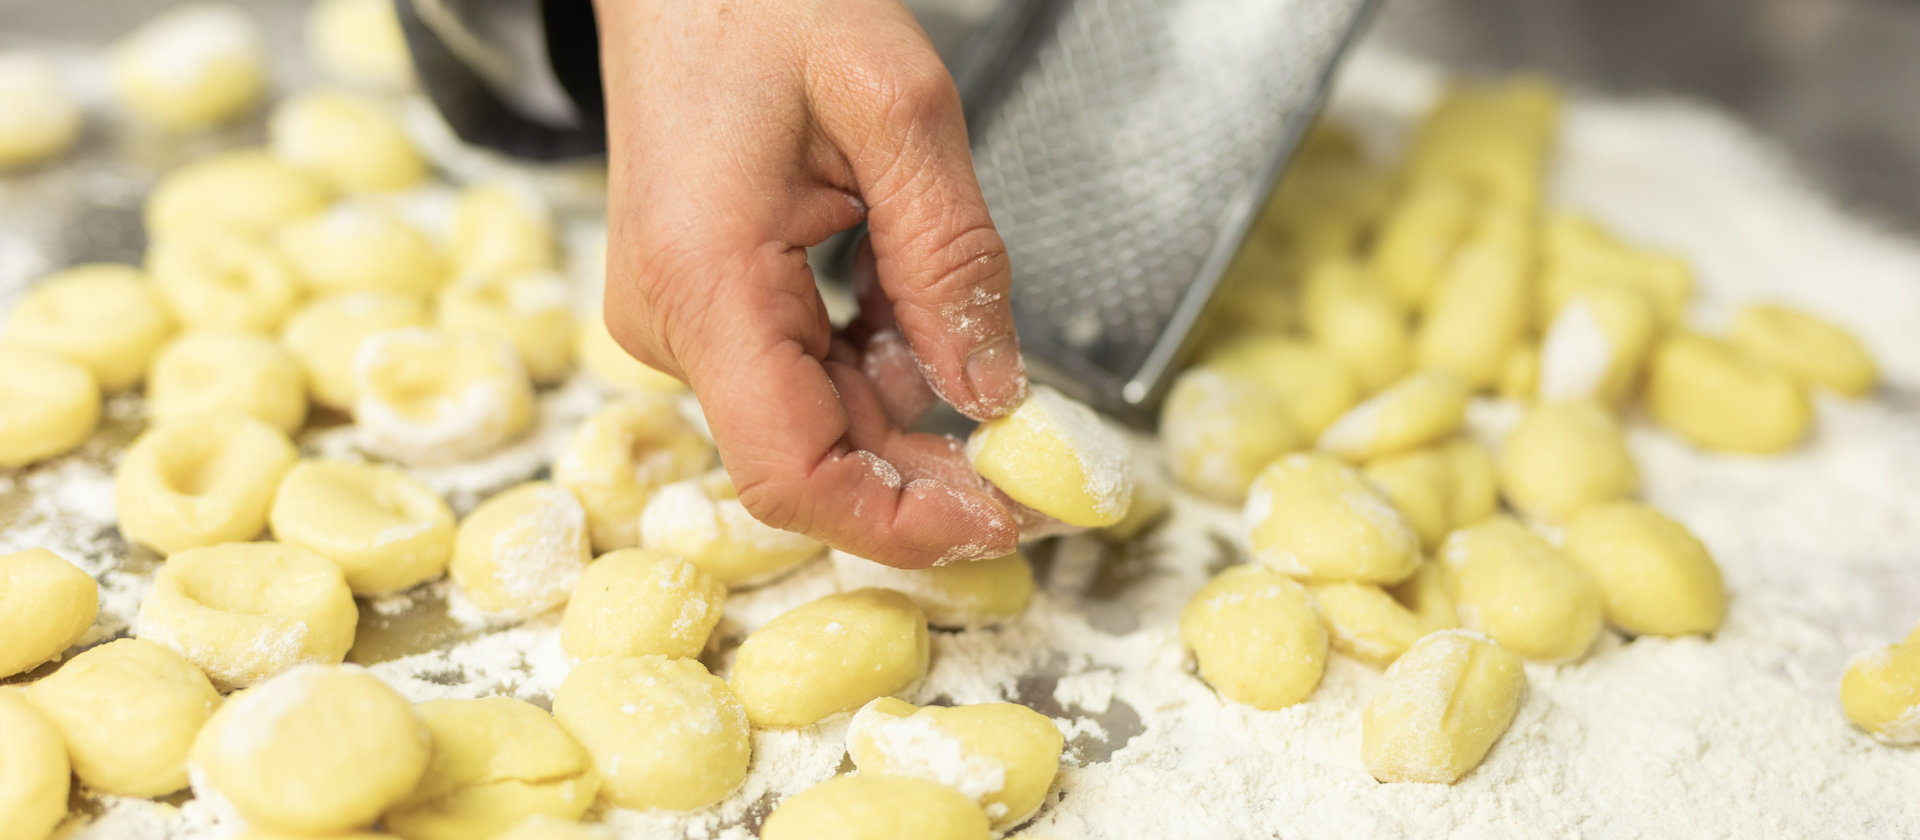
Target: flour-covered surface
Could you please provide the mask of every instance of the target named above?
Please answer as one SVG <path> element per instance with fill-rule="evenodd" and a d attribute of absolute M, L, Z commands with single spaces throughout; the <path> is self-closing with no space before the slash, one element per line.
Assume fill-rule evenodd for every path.
<path fill-rule="evenodd" d="M 1800 451 L 1769 459 L 1704 455 L 1638 420 L 1630 433 L 1651 502 L 1685 522 L 1716 553 L 1732 595 L 1730 617 L 1713 639 L 1626 639 L 1611 633 L 1577 664 L 1528 667 L 1530 689 L 1514 725 L 1479 767 L 1454 786 L 1376 784 L 1360 761 L 1359 715 L 1380 674 L 1340 656 L 1307 702 L 1271 713 L 1223 702 L 1191 674 L 1175 632 L 1178 609 L 1213 571 L 1237 561 L 1235 511 L 1179 494 L 1170 520 L 1130 545 L 1077 536 L 1033 548 L 1040 592 L 1028 612 L 1001 628 L 933 633 L 931 676 L 905 698 L 918 704 L 1017 700 L 1055 718 L 1068 740 L 1057 788 L 1027 830 L 1048 838 L 1398 837 L 1479 840 L 1513 837 L 1911 837 L 1920 827 L 1920 751 L 1881 746 L 1847 724 L 1836 703 L 1837 679 L 1851 653 L 1902 636 L 1920 617 L 1920 249 L 1840 213 L 1737 125 L 1682 103 L 1574 100 L 1567 115 L 1554 188 L 1558 205 L 1592 214 L 1627 239 L 1687 254 L 1702 279 L 1697 316 L 1715 326 L 1732 305 L 1762 297 L 1791 301 L 1855 329 L 1882 362 L 1889 384 L 1871 401 L 1820 398 L 1816 434 Z M 569 667 L 552 613 L 514 626 L 489 625 L 442 582 L 361 604 L 361 635 L 352 656 L 414 700 L 506 694 L 544 704 Z M 110 468 L 140 423 L 137 397 L 111 399 L 104 431 L 73 457 L 0 476 L 0 552 L 42 545 L 80 563 L 102 583 L 102 612 L 87 645 L 127 632 L 159 559 L 126 546 L 114 529 Z M 746 838 L 775 801 L 847 768 L 844 717 L 805 730 L 755 732 L 753 770 L 741 792 L 696 814 L 611 812 L 601 816 L 625 838 Z M 589 382 L 576 381 L 543 394 L 540 422 L 529 438 L 482 462 L 421 471 L 464 511 L 489 492 L 541 474 L 573 425 L 604 398 Z M 1392 55 L 1363 52 L 1349 69 L 1333 109 L 1386 155 L 1435 90 L 1439 72 Z M 215 838 L 235 833 L 216 806 L 178 796 L 160 804 L 78 793 L 67 838 Z M 722 673 L 741 636 L 785 609 L 836 589 L 824 557 L 767 586 L 731 595 L 707 663 Z M 0 297 L 66 256 L 16 230 L 0 230 Z M 1476 432 L 1491 436 L 1513 420 L 1512 407 L 1483 401 L 1470 414 Z M 307 451 L 352 454 L 351 430 L 337 426 L 306 435 Z M 21 218 L 20 193 L 0 192 L 0 220 Z M 103 175 L 95 186 L 108 196 L 133 187 Z M 568 234 L 570 244 L 595 240 L 588 224 Z"/>

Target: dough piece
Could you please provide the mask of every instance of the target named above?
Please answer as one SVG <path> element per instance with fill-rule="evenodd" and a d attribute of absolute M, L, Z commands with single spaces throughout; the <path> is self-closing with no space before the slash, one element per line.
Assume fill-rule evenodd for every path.
<path fill-rule="evenodd" d="M 1097 527 L 1114 524 L 1125 516 L 1132 492 L 1131 456 L 1124 440 L 1090 409 L 1044 386 L 1035 386 L 1024 401 L 1005 417 L 982 423 L 969 438 L 966 451 L 978 473 L 1015 500 L 1069 524 L 1082 527 Z"/>
<path fill-rule="evenodd" d="M 122 796 L 155 798 L 187 787 L 186 755 L 197 733 L 220 703 L 220 697 L 204 673 L 173 651 L 145 639 L 121 639 L 84 651 L 49 676 L 27 687 L 27 697 L 61 733 L 76 776 L 95 791 Z"/>
<path fill-rule="evenodd" d="M 494 836 L 535 814 L 577 820 L 593 803 L 601 782 L 587 751 L 556 723 L 547 712 L 525 701 L 504 697 L 489 697 L 471 700 L 436 699 L 414 707 L 431 737 L 431 761 L 417 788 L 382 818 L 384 828 L 408 840 L 460 840 Z"/>
<path fill-rule="evenodd" d="M 16 689 L 0 688 L 0 769 L 0 814 L 6 817 L 0 827 L 6 840 L 42 840 L 49 837 L 66 816 L 71 777 L 70 766 L 60 734 Z"/>
<path fill-rule="evenodd" d="M 1288 577 L 1258 565 L 1240 565 L 1225 570 L 1202 587 L 1182 610 L 1179 626 L 1181 640 L 1194 654 L 1200 677 L 1227 699 L 1265 710 L 1279 709 L 1307 699 L 1321 680 L 1327 656 L 1328 636 L 1305 588 Z"/>
<path fill-rule="evenodd" d="M 1426 445 L 1452 435 L 1463 424 L 1469 394 L 1459 379 L 1443 371 L 1425 371 L 1408 376 L 1346 412 L 1319 437 L 1318 447 L 1324 451 L 1352 462 L 1362 462 Z"/>
<path fill-rule="evenodd" d="M 1658 317 L 1642 291 L 1622 285 L 1597 285 L 1571 297 L 1547 328 L 1538 353 L 1538 395 L 1545 401 L 1591 400 L 1613 406 L 1626 398 L 1636 384 L 1658 331 Z"/>
<path fill-rule="evenodd" d="M 1322 580 L 1340 580 L 1388 584 L 1403 580 L 1414 571 L 1420 559 L 1418 538 L 1404 518 L 1357 470 L 1321 453 L 1294 453 L 1274 462 L 1255 480 L 1242 518 L 1255 560 L 1285 574 Z"/>
<path fill-rule="evenodd" d="M 205 3 L 176 7 L 144 23 L 115 46 L 112 53 L 113 81 L 118 98 L 136 117 L 159 128 L 171 131 L 188 131 L 228 121 L 255 106 L 268 85 L 265 52 L 259 27 L 240 6 Z"/>
<path fill-rule="evenodd" d="M 1499 468 L 1500 487 L 1508 502 L 1523 514 L 1552 523 L 1564 523 L 1587 506 L 1631 496 L 1638 489 L 1639 471 L 1616 419 L 1597 403 L 1585 400 L 1534 405 L 1510 431 L 1503 445 Z"/>
<path fill-rule="evenodd" d="M 1545 662 L 1564 662 L 1577 659 L 1589 649 L 1601 628 L 1601 592 L 1591 575 L 1556 548 L 1511 517 L 1498 516 L 1450 535 L 1440 550 L 1440 562 L 1447 591 L 1463 626 L 1485 634 L 1522 657 Z"/>
<path fill-rule="evenodd" d="M 1720 571 L 1706 548 L 1683 526 L 1643 503 L 1624 501 L 1590 506 L 1571 519 L 1565 531 L 1564 552 L 1591 574 L 1599 586 L 1605 618 L 1615 626 L 1634 634 L 1672 636 L 1717 631 L 1726 614 L 1726 596 Z"/>
<path fill-rule="evenodd" d="M 277 541 L 313 551 L 338 565 L 350 590 L 357 595 L 375 595 L 403 590 L 443 574 L 451 561 L 455 536 L 455 517 L 445 501 L 429 486 L 399 469 L 383 465 L 321 460 L 300 462 L 289 471 L 277 490 L 268 520 Z"/>
<path fill-rule="evenodd" d="M 1476 767 L 1514 719 L 1527 684 L 1520 658 L 1476 632 L 1445 629 L 1422 638 L 1389 668 L 1362 714 L 1362 755 L 1373 778 L 1383 782 L 1453 783 Z"/>
<path fill-rule="evenodd" d="M 312 90 L 281 100 L 270 115 L 267 128 L 270 147 L 275 156 L 290 165 L 313 174 L 341 192 L 391 192 L 414 187 L 427 177 L 427 164 L 390 108 L 371 98 L 339 91 Z"/>
<path fill-rule="evenodd" d="M 1305 275 L 1301 292 L 1304 325 L 1314 343 L 1341 361 L 1352 374 L 1361 393 L 1373 393 L 1406 376 L 1412 363 L 1412 334 L 1404 311 L 1385 289 L 1348 257 L 1344 257 L 1322 261 Z"/>
<path fill-rule="evenodd" d="M 680 555 L 729 587 L 748 587 L 768 582 L 821 553 L 824 545 L 806 536 L 773 528 L 756 520 L 738 499 L 733 486 L 723 469 L 664 486 L 652 493 L 638 521 L 642 546 Z"/>
<path fill-rule="evenodd" d="M 1736 315 L 1729 338 L 1731 342 L 1752 356 L 1809 385 L 1817 385 L 1849 397 L 1861 397 L 1872 393 L 1879 380 L 1878 365 L 1858 340 L 1841 327 L 1794 308 L 1777 304 L 1754 304 L 1743 307 Z"/>
<path fill-rule="evenodd" d="M 919 708 L 888 696 L 869 702 L 854 717 L 847 736 L 848 752 L 862 774 L 926 779 L 953 788 L 980 804 L 997 831 L 1023 823 L 1042 805 L 1059 767 L 1065 739 L 1049 717 L 1013 702 Z"/>
<path fill-rule="evenodd" d="M 604 656 L 645 656 L 658 654 L 673 658 L 697 658 L 720 618 L 727 589 L 716 580 L 679 556 L 643 549 L 621 549 L 602 556 L 587 567 L 566 606 L 561 627 L 561 647 L 576 660 Z"/>
<path fill-rule="evenodd" d="M 375 334 L 361 341 L 354 360 L 355 416 L 360 445 L 369 453 L 408 464 L 444 464 L 488 454 L 523 434 L 533 421 L 533 389 L 515 351 L 509 343 L 481 336 L 413 328 Z"/>
<path fill-rule="evenodd" d="M 570 303 L 571 291 L 563 276 L 553 272 L 540 272 L 505 278 L 467 278 L 439 292 L 437 310 L 438 324 L 445 330 L 471 332 L 506 340 L 514 344 L 533 382 L 548 385 L 563 379 L 571 372 L 573 341 L 576 329 Z"/>
<path fill-rule="evenodd" d="M 164 302 L 139 269 L 121 264 L 96 263 L 77 266 L 42 277 L 18 300 L 7 319 L 4 334 L 6 343 L 58 354 L 88 368 L 102 391 L 111 394 L 139 384 L 151 360 L 174 331 L 174 320 Z"/>
<path fill-rule="evenodd" d="M 1296 339 L 1266 335 L 1256 335 L 1237 339 L 1206 355 L 1202 362 L 1208 367 L 1261 383 L 1278 396 L 1290 415 L 1295 429 L 1308 438 L 1316 437 L 1359 399 L 1359 388 L 1353 376 L 1339 358 L 1317 346 Z"/>
<path fill-rule="evenodd" d="M 1531 218 L 1507 209 L 1484 208 L 1472 233 L 1451 256 L 1435 291 L 1426 304 L 1416 342 L 1416 369 L 1450 371 L 1472 392 L 1486 389 L 1497 383 L 1509 351 L 1519 343 L 1532 318 L 1531 301 L 1533 242 Z"/>
<path fill-rule="evenodd" d="M 510 277 L 556 268 L 558 263 L 551 214 L 545 202 L 530 184 L 504 181 L 473 186 L 462 191 L 456 204 L 450 247 L 456 278 Z"/>
<path fill-rule="evenodd" d="M 360 344 L 369 336 L 403 328 L 429 326 L 430 318 L 424 301 L 411 295 L 385 291 L 347 293 L 320 298 L 296 312 L 287 322 L 281 338 L 302 365 L 313 402 L 333 409 L 350 412 L 357 397 L 353 368 Z"/>
<path fill-rule="evenodd" d="M 24 672 L 61 655 L 91 627 L 98 610 L 98 586 L 90 576 L 52 552 L 44 549 L 30 549 L 0 556 L 0 641 L 0 678 Z"/>
<path fill-rule="evenodd" d="M 572 670 L 553 693 L 554 719 L 586 747 L 602 777 L 601 798 L 618 807 L 637 809 L 695 810 L 719 801 L 737 789 L 746 777 L 752 752 L 747 714 L 726 683 L 710 674 L 698 661 L 657 656 L 633 657 L 614 656 L 588 660 Z"/>
<path fill-rule="evenodd" d="M 337 566 L 306 549 L 269 542 L 227 544 L 189 550 L 170 556 L 154 579 L 153 587 L 141 606 L 136 635 L 170 648 L 200 668 L 222 690 L 245 687 L 306 664 L 338 664 L 353 644 L 359 612 Z"/>
<path fill-rule="evenodd" d="M 1189 369 L 1178 376 L 1161 408 L 1160 431 L 1170 468 L 1182 486 L 1216 501 L 1240 505 L 1258 473 L 1281 454 L 1303 448 L 1309 443 L 1294 426 L 1285 402 L 1269 388 L 1252 380 L 1204 366 Z"/>
<path fill-rule="evenodd" d="M 1522 76 L 1507 80 L 1454 83 L 1420 126 L 1405 162 L 1409 178 L 1456 183 L 1486 201 L 1529 211 L 1539 206 L 1560 112 L 1560 93 L 1555 84 L 1543 78 Z"/>
<path fill-rule="evenodd" d="M 606 325 L 603 312 L 596 309 L 580 322 L 575 341 L 574 353 L 583 369 L 603 384 L 616 390 L 676 394 L 688 391 L 688 385 L 677 378 L 648 366 L 633 358 L 611 335 Z"/>
<path fill-rule="evenodd" d="M 1404 653 L 1411 645 L 1430 632 L 1457 627 L 1454 615 L 1428 616 L 1418 613 L 1396 599 L 1393 593 L 1375 585 L 1351 583 L 1310 583 L 1307 588 L 1330 634 L 1332 647 L 1338 651 L 1375 667 L 1386 667 Z"/>
<path fill-rule="evenodd" d="M 115 493 L 120 529 L 127 539 L 169 554 L 191 548 L 252 539 L 264 530 L 275 490 L 298 456 L 284 434 L 251 417 L 225 414 L 205 416 L 156 427 L 136 438 L 115 472 Z"/>
<path fill-rule="evenodd" d="M 1502 366 L 1500 376 L 1495 388 L 1496 394 L 1503 398 L 1523 402 L 1531 399 L 1537 393 L 1541 374 L 1541 353 L 1538 347 L 1523 340 L 1512 347 Z"/>
<path fill-rule="evenodd" d="M 918 569 L 898 569 L 840 551 L 832 551 L 830 555 L 838 585 L 844 591 L 867 587 L 895 590 L 910 597 L 925 614 L 930 625 L 949 629 L 999 624 L 1022 613 L 1030 603 L 1036 587 L 1028 558 L 1018 552 L 996 558 Z"/>
<path fill-rule="evenodd" d="M 1662 330 L 1680 325 L 1693 296 L 1695 283 L 1691 267 L 1679 256 L 1641 250 L 1619 242 L 1592 220 L 1568 215 L 1557 215 L 1548 217 L 1543 230 L 1538 300 L 1539 323 L 1551 323 L 1569 299 L 1586 290 L 1601 286 L 1616 286 L 1637 290 L 1653 307 Z"/>
<path fill-rule="evenodd" d="M 359 666 L 314 666 L 299 667 L 228 700 L 204 727 L 189 753 L 198 793 L 204 785 L 226 799 L 243 818 L 262 827 L 303 834 L 341 832 L 368 826 L 383 812 L 412 792 L 428 767 L 430 735 L 404 698 Z"/>
<path fill-rule="evenodd" d="M 902 840 L 987 840 L 991 835 L 986 815 L 978 805 L 948 786 L 921 779 L 863 774 L 852 776 L 838 776 L 780 802 L 766 820 L 761 833 L 762 840 Z"/>
<path fill-rule="evenodd" d="M 618 840 L 612 831 L 601 825 L 585 824 L 534 814 L 507 831 L 495 836 L 494 840 Z"/>
<path fill-rule="evenodd" d="M 0 381 L 0 469 L 19 467 L 67 453 L 83 444 L 98 426 L 102 400 L 93 374 L 85 367 L 52 353 L 28 348 L 0 345 L 0 369 L 7 373 Z"/>
<path fill-rule="evenodd" d="M 1483 446 L 1463 437 L 1433 446 L 1375 460 L 1362 471 L 1418 534 L 1423 551 L 1434 550 L 1448 533 L 1492 516 L 1498 505 L 1494 465 Z"/>
<path fill-rule="evenodd" d="M 675 400 L 660 395 L 637 394 L 614 401 L 587 418 L 575 432 L 553 469 L 553 480 L 573 491 L 587 511 L 594 547 L 601 552 L 641 545 L 641 518 L 648 502 L 662 486 L 699 474 L 713 464 L 714 448 L 680 415 Z M 664 548 L 672 554 L 701 546 L 688 539 L 689 544 Z M 719 574 L 723 583 L 739 583 Z"/>
<path fill-rule="evenodd" d="M 72 147 L 79 137 L 84 124 L 81 109 L 53 63 L 37 53 L 0 53 L 0 100 L 9 104 L 0 114 L 0 171 L 53 158 Z"/>
<path fill-rule="evenodd" d="M 782 614 L 747 636 L 738 650 L 728 680 L 755 725 L 770 727 L 805 727 L 834 714 L 851 711 L 873 699 L 903 691 L 925 675 L 930 651 L 925 615 L 906 596 L 888 589 L 862 589 L 818 598 Z"/>
<path fill-rule="evenodd" d="M 414 81 L 412 60 L 396 10 L 390 0 L 319 0 L 309 7 L 304 30 L 306 47 L 311 58 L 324 74 L 336 81 L 387 92 L 399 92 L 412 88 Z"/>
<path fill-rule="evenodd" d="M 1920 744 L 1920 630 L 1916 630 L 1900 643 L 1864 652 L 1853 657 L 1848 663 L 1839 688 L 1840 701 L 1848 719 L 1879 741 L 1890 744 Z"/>
<path fill-rule="evenodd" d="M 1467 188 L 1448 180 L 1411 181 L 1381 221 L 1368 262 L 1369 271 L 1404 310 L 1420 310 L 1433 295 L 1450 260 L 1470 235 L 1479 205 Z"/>
<path fill-rule="evenodd" d="M 425 297 L 440 287 L 446 276 L 446 264 L 436 246 L 423 234 L 390 212 L 360 204 L 342 203 L 325 212 L 302 218 L 281 229 L 277 236 L 278 247 L 309 288 L 321 294 L 358 291 L 389 291 Z"/>
<path fill-rule="evenodd" d="M 452 578 L 474 605 L 485 612 L 529 617 L 565 603 L 591 558 L 584 511 L 574 497 L 562 487 L 546 482 L 527 482 L 486 500 L 459 523 L 451 569 Z"/>
<path fill-rule="evenodd" d="M 246 333 L 215 331 L 194 331 L 181 336 L 169 344 L 155 360 L 147 379 L 146 406 L 150 422 L 161 425 L 217 414 L 239 414 L 256 418 L 290 435 L 300 432 L 307 416 L 306 381 L 296 358 L 277 341 Z"/>
<path fill-rule="evenodd" d="M 246 234 L 212 228 L 163 235 L 150 248 L 146 262 L 156 288 L 187 328 L 265 333 L 273 333 L 292 311 L 304 293 L 296 274 L 279 252 Z"/>
<path fill-rule="evenodd" d="M 192 229 L 214 228 L 264 235 L 293 220 L 324 210 L 330 196 L 321 182 L 275 159 L 265 149 L 247 148 L 219 153 L 182 166 L 163 176 L 148 197 L 144 213 L 148 236 L 157 238 Z"/>

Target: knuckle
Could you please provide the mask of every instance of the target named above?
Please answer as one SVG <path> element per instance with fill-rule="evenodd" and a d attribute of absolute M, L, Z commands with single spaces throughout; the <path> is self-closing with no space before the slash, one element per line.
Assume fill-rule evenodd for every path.
<path fill-rule="evenodd" d="M 997 302 L 1000 289 L 992 287 L 1010 275 L 1010 261 L 1005 243 L 989 221 L 981 220 L 959 225 L 956 229 L 927 231 L 911 244 L 912 250 L 921 255 L 920 268 L 908 278 L 913 288 L 923 295 L 942 301 L 970 301 L 982 297 L 975 292 L 984 287 L 992 302 Z"/>

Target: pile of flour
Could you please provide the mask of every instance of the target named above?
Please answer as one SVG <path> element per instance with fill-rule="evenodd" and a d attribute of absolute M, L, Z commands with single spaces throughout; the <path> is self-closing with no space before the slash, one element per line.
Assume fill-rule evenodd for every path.
<path fill-rule="evenodd" d="M 1463 840 L 1549 836 L 1908 837 L 1920 820 L 1920 754 L 1876 744 L 1847 724 L 1836 703 L 1837 678 L 1851 652 L 1904 635 L 1920 614 L 1920 342 L 1920 250 L 1846 216 L 1805 185 L 1739 126 L 1682 102 L 1573 100 L 1568 110 L 1554 187 L 1557 205 L 1592 215 L 1629 240 L 1687 254 L 1701 277 L 1700 315 L 1711 328 L 1735 304 L 1766 297 L 1796 303 L 1855 329 L 1882 362 L 1889 385 L 1872 401 L 1820 398 L 1816 435 L 1802 450 L 1769 459 L 1702 455 L 1638 420 L 1630 433 L 1649 501 L 1683 521 L 1716 553 L 1732 596 L 1728 622 L 1712 639 L 1626 639 L 1610 633 L 1578 664 L 1528 667 L 1529 692 L 1517 720 L 1480 767 L 1454 786 L 1377 784 L 1360 762 L 1359 713 L 1380 674 L 1339 656 L 1309 701 L 1271 713 L 1223 702 L 1189 672 L 1175 629 L 1178 609 L 1212 572 L 1236 560 L 1234 511 L 1180 494 L 1168 522 L 1130 546 L 1075 536 L 1034 551 L 1041 592 L 1025 615 L 1000 628 L 934 633 L 932 673 L 907 699 L 920 703 L 1019 700 L 1056 719 L 1069 744 L 1057 789 L 1026 832 L 1048 838 L 1406 837 Z M 447 605 L 444 582 L 366 606 L 363 627 L 405 630 L 368 665 L 413 700 L 504 693 L 544 704 L 568 668 L 552 614 L 512 628 L 492 628 Z M 51 467 L 0 479 L 0 552 L 40 544 L 82 561 L 104 584 L 100 636 L 119 631 L 135 611 L 153 561 L 129 559 L 113 533 L 107 441 Z M 742 791 L 698 814 L 610 812 L 603 817 L 623 838 L 746 838 L 775 801 L 844 770 L 845 717 L 803 731 L 756 731 L 754 768 Z M 1362 51 L 1347 71 L 1332 110 L 1386 156 L 1434 95 L 1440 71 L 1393 55 Z M 199 838 L 231 835 L 206 804 L 99 799 L 78 838 Z M 489 470 L 471 465 L 436 476 L 455 496 L 474 496 L 529 476 L 593 399 L 573 385 L 549 396 L 544 429 Z M 836 588 L 824 557 L 769 586 L 730 596 L 713 665 L 723 668 L 740 636 L 786 609 Z M 1513 419 L 1512 407 L 1486 402 L 1471 412 L 1476 432 L 1493 436 Z"/>

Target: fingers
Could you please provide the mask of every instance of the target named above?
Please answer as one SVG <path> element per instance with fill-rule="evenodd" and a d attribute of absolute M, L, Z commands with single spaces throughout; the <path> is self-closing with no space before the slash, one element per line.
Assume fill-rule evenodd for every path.
<path fill-rule="evenodd" d="M 900 428 L 912 428 L 932 407 L 936 398 L 923 373 L 918 359 L 895 323 L 890 302 L 878 285 L 870 243 L 863 240 L 857 252 L 851 278 L 859 309 L 854 320 L 844 331 L 859 348 L 857 356 L 860 369 L 873 384 L 889 419 Z"/>
<path fill-rule="evenodd" d="M 913 349 L 934 391 L 975 420 L 1001 416 L 1024 398 L 1027 386 L 1008 301 L 1011 274 L 1006 248 L 991 219 L 973 169 L 959 97 L 951 79 L 929 47 L 903 46 L 889 66 L 871 68 L 871 76 L 851 73 L 815 93 L 815 111 L 825 131 L 847 155 L 857 185 L 867 203 L 867 219 L 879 284 L 889 299 L 902 335 Z"/>

